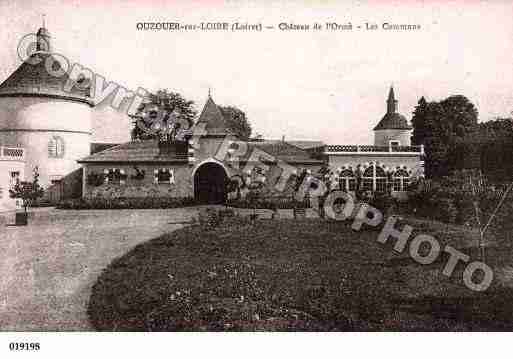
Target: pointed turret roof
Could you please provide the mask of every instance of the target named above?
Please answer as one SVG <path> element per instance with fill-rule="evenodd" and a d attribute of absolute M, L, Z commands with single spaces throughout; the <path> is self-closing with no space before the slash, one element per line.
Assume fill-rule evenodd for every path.
<path fill-rule="evenodd" d="M 43 27 L 38 30 L 37 35 L 36 51 L 23 62 L 5 81 L 0 84 L 0 97 L 30 96 L 49 97 L 57 98 L 87 103 L 92 106 L 93 104 L 90 94 L 90 89 L 77 88 L 77 86 L 73 86 L 70 91 L 65 91 L 65 85 L 70 79 L 68 72 L 62 74 L 62 65 L 60 60 L 51 53 L 50 39 L 51 37 L 49 31 Z"/>
<path fill-rule="evenodd" d="M 395 99 L 395 95 L 393 85 L 390 88 L 388 98 L 388 102 L 393 102 L 397 101 Z"/>
<path fill-rule="evenodd" d="M 402 115 L 397 112 L 397 106 L 398 102 L 395 98 L 394 88 L 391 85 L 389 92 L 387 102 L 387 112 L 385 115 L 374 129 L 375 130 L 399 129 L 403 129 L 407 130 L 411 129 L 406 118 Z"/>
<path fill-rule="evenodd" d="M 218 106 L 215 103 L 209 93 L 209 95 L 198 120 L 197 123 L 204 123 L 206 124 L 205 128 L 207 132 L 207 135 L 212 135 L 216 136 L 220 135 L 224 136 L 232 133 L 227 127 L 222 113 Z"/>

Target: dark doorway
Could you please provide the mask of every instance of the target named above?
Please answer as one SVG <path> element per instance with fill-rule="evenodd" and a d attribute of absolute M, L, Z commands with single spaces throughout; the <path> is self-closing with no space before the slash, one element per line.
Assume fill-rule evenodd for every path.
<path fill-rule="evenodd" d="M 205 163 L 198 168 L 194 176 L 194 192 L 195 200 L 201 203 L 210 204 L 222 204 L 226 199 L 226 194 L 225 185 L 227 177 L 225 170 L 221 165 L 214 163 Z"/>

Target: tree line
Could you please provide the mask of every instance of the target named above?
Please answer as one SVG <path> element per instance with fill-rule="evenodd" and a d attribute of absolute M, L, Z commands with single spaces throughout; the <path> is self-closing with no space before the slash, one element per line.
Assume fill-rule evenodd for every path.
<path fill-rule="evenodd" d="M 412 121 L 413 129 L 412 143 L 416 145 L 425 144 L 425 173 L 427 178 L 435 178 L 449 175 L 456 170 L 471 169 L 479 170 L 489 178 L 498 181 L 504 181 L 512 178 L 513 172 L 513 162 L 509 158 L 513 152 L 513 118 L 499 118 L 485 122 L 478 122 L 478 112 L 473 103 L 464 96 L 460 95 L 454 95 L 440 101 L 427 101 L 423 96 L 418 102 L 413 113 Z"/>

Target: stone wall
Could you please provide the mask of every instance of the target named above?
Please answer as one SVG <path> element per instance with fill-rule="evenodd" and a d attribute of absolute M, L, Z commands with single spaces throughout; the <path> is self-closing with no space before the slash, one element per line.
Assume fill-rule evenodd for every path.
<path fill-rule="evenodd" d="M 66 199 L 80 198 L 82 195 L 82 189 L 83 169 L 79 168 L 64 177 L 58 182 L 48 187 L 45 191 L 44 195 L 42 199 L 43 202 L 48 202 L 52 204 L 56 204 L 60 201 Z"/>

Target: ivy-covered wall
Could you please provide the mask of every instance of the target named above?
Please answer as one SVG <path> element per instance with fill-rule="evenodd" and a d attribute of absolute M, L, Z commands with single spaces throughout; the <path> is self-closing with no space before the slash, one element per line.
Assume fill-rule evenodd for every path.
<path fill-rule="evenodd" d="M 84 164 L 84 185 L 83 198 L 89 198 L 93 197 L 114 198 L 125 197 L 129 198 L 136 197 L 193 197 L 193 186 L 191 177 L 192 169 L 188 164 L 125 165 L 115 164 Z M 173 171 L 174 177 L 174 183 L 155 183 L 155 170 L 168 169 Z M 122 171 L 125 177 L 121 183 L 113 183 L 100 178 L 105 177 L 105 170 L 115 169 L 114 168 Z"/>

